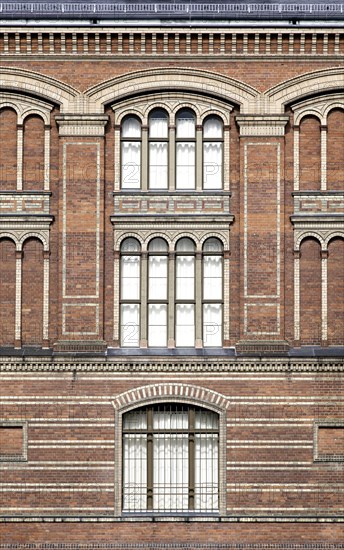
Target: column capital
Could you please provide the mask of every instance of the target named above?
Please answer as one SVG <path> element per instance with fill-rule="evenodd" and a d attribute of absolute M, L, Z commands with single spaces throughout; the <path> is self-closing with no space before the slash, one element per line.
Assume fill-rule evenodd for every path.
<path fill-rule="evenodd" d="M 103 137 L 105 133 L 105 126 L 109 119 L 108 115 L 88 114 L 81 115 L 81 114 L 61 114 L 54 116 L 59 129 L 59 136 L 63 137 L 66 136 L 75 136 L 98 137 Z"/>
<path fill-rule="evenodd" d="M 236 115 L 236 122 L 238 123 L 241 137 L 255 137 L 268 136 L 283 137 L 285 133 L 285 127 L 289 120 L 289 115 L 254 115 L 248 114 Z"/>

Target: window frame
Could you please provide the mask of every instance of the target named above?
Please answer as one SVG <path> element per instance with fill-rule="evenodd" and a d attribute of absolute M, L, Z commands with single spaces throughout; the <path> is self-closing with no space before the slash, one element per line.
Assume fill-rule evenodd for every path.
<path fill-rule="evenodd" d="M 147 147 L 147 190 L 152 193 L 162 191 L 169 192 L 171 187 L 170 174 L 170 138 L 171 140 L 170 132 L 170 117 L 168 112 L 163 108 L 158 106 L 153 108 L 150 112 L 148 116 L 148 124 Z M 167 150 L 167 183 L 166 187 L 160 187 L 152 188 L 151 185 L 150 171 L 151 165 L 151 152 L 150 147 L 152 143 L 165 143 Z M 161 111 L 165 113 L 167 121 L 167 136 L 164 138 L 156 138 L 150 136 L 151 126 L 151 118 L 155 111 Z M 141 174 L 142 172 L 143 164 L 146 160 L 141 158 Z"/>
<path fill-rule="evenodd" d="M 215 236 L 209 236 L 204 240 L 202 248 L 202 268 L 201 277 L 202 289 L 201 293 L 202 323 L 202 338 L 203 348 L 214 348 L 223 347 L 224 339 L 224 309 L 225 305 L 224 294 L 224 281 L 225 283 L 224 274 L 225 276 L 224 267 L 224 246 L 222 240 Z M 204 283 L 205 279 L 204 274 L 205 262 L 204 260 L 206 256 L 217 256 L 221 257 L 221 299 L 216 299 L 212 300 L 204 297 Z M 220 346 L 206 346 L 205 343 L 204 318 L 204 306 L 208 304 L 217 304 L 221 305 L 221 342 Z M 215 239 L 219 242 L 221 247 L 221 251 L 217 252 L 208 252 L 204 251 L 204 245 L 211 239 Z"/>
<path fill-rule="evenodd" d="M 196 114 L 192 108 L 188 106 L 183 106 L 176 112 L 175 117 L 175 142 L 174 146 L 175 150 L 175 157 L 174 164 L 175 180 L 174 184 L 176 192 L 193 192 L 197 190 L 197 169 L 199 160 L 197 153 L 198 138 L 197 125 L 197 118 Z M 194 144 L 194 178 L 193 187 L 188 188 L 182 187 L 178 187 L 178 144 L 182 143 Z M 177 127 L 178 125 L 178 117 L 182 111 L 189 111 L 193 115 L 194 123 L 194 137 L 190 138 L 182 137 L 178 137 Z"/>
<path fill-rule="evenodd" d="M 202 166 L 202 190 L 208 192 L 215 192 L 224 190 L 224 173 L 225 165 L 224 167 L 225 159 L 224 149 L 225 143 L 225 139 L 224 122 L 222 118 L 217 114 L 209 114 L 203 119 L 202 124 L 202 160 L 201 158 Z M 221 167 L 221 186 L 218 188 L 206 188 L 204 184 L 205 168 L 204 151 L 204 147 L 206 143 L 221 143 L 221 158 L 222 162 Z M 222 135 L 221 138 L 204 138 L 204 129 L 205 123 L 211 118 L 217 118 L 221 123 L 221 131 Z M 200 160 L 196 158 L 196 164 Z"/>
<path fill-rule="evenodd" d="M 147 309 L 146 315 L 147 337 L 147 344 L 148 348 L 167 348 L 168 341 L 169 327 L 169 316 L 168 314 L 170 298 L 170 280 L 169 267 L 170 247 L 168 242 L 164 238 L 159 235 L 151 237 L 148 243 L 147 250 L 147 277 L 145 282 L 146 292 L 146 299 Z M 154 256 L 166 257 L 167 261 L 166 289 L 166 296 L 165 300 L 155 299 L 151 299 L 149 295 L 150 273 L 150 257 Z M 161 305 L 166 305 L 166 344 L 163 346 L 155 346 L 149 345 L 149 330 L 150 326 L 149 317 L 149 306 L 154 304 Z M 158 238 L 162 239 L 166 245 L 166 251 L 155 252 L 148 249 L 153 240 Z"/>
<path fill-rule="evenodd" d="M 116 441 L 115 450 L 115 462 L 119 467 L 115 469 L 115 513 L 120 517 L 129 517 L 142 516 L 146 517 L 163 516 L 168 517 L 177 521 L 184 521 L 184 518 L 189 516 L 210 517 L 220 517 L 226 515 L 226 477 L 227 437 L 227 406 L 222 401 L 221 405 L 214 405 L 212 398 L 210 402 L 193 398 L 180 396 L 175 393 L 176 388 L 171 388 L 172 395 L 164 395 L 163 387 L 160 393 L 159 386 L 154 386 L 154 393 L 162 396 L 152 398 L 148 397 L 117 408 L 114 403 L 115 413 L 115 422 L 116 430 L 115 437 Z M 198 407 L 218 414 L 218 510 L 209 512 L 192 510 L 177 512 L 165 512 L 154 510 L 149 510 L 145 512 L 132 511 L 130 512 L 123 510 L 123 480 L 124 464 L 123 441 L 123 417 L 125 413 L 130 412 L 141 407 L 170 403 Z M 149 385 L 144 393 L 151 394 Z M 193 388 L 197 388 L 191 385 L 189 389 Z"/>
<path fill-rule="evenodd" d="M 142 179 L 143 175 L 142 170 L 143 166 L 142 165 L 143 158 L 142 154 L 143 144 L 142 125 L 142 121 L 136 114 L 132 113 L 128 113 L 122 118 L 120 126 L 120 166 L 119 170 L 120 176 L 120 190 L 127 192 L 138 192 L 142 190 Z M 123 179 L 123 143 L 140 143 L 140 151 L 139 174 L 139 183 L 138 187 L 123 187 Z M 140 137 L 136 138 L 130 137 L 123 137 L 123 126 L 127 119 L 134 118 L 140 125 Z"/>
<path fill-rule="evenodd" d="M 197 293 L 197 248 L 196 244 L 192 238 L 188 236 L 182 236 L 176 241 L 175 246 L 174 255 L 175 259 L 174 280 L 174 334 L 175 348 L 183 348 L 188 347 L 195 348 L 196 340 L 196 309 L 198 300 Z M 178 257 L 182 256 L 193 257 L 194 261 L 193 265 L 194 267 L 194 283 L 193 281 L 194 289 L 194 296 L 192 300 L 181 299 L 177 298 L 177 267 Z M 177 305 L 193 305 L 193 322 L 194 332 L 193 345 L 189 346 L 177 345 Z M 178 243 L 183 239 L 189 239 L 192 243 L 194 247 L 193 251 L 177 251 Z"/>
<path fill-rule="evenodd" d="M 119 254 L 120 259 L 119 266 L 119 327 L 120 347 L 128 349 L 140 347 L 141 325 L 140 318 L 141 320 L 142 298 L 142 245 L 139 240 L 135 237 L 128 235 L 121 240 Z M 123 265 L 122 260 L 124 256 L 131 256 L 139 258 L 139 295 L 138 299 L 130 300 L 122 298 L 122 279 Z M 123 320 L 122 313 L 122 306 L 128 304 L 138 305 L 138 317 L 139 321 L 138 326 L 138 346 L 125 346 L 122 337 Z M 129 239 L 133 239 L 138 243 L 139 247 L 139 251 L 129 252 L 123 252 L 122 249 L 123 243 Z"/>

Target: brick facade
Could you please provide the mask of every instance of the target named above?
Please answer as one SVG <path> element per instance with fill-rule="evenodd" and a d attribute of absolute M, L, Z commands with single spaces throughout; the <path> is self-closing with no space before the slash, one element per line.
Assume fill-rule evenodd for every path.
<path fill-rule="evenodd" d="M 344 226 L 343 222 L 344 110 L 344 35 L 340 27 L 235 27 L 127 27 L 43 25 L 22 27 L 13 23 L 0 28 L 0 318 L 1 408 L 0 412 L 1 548 L 93 548 L 343 548 L 343 474 Z M 219 505 L 217 514 L 122 514 L 123 451 L 122 418 L 127 410 L 164 403 L 197 405 L 219 414 Z M 158 236 L 168 245 L 168 345 L 159 349 L 148 347 L 148 282 L 149 241 Z M 195 346 L 186 349 L 176 347 L 174 274 L 177 260 L 176 243 L 185 236 L 195 242 Z M 222 347 L 207 348 L 202 327 L 203 245 L 212 236 L 222 242 L 223 292 Z M 139 347 L 126 347 L 121 336 L 121 243 L 132 236 L 140 245 L 140 300 Z M 148 187 L 149 113 L 155 107 L 168 113 L 169 189 L 156 191 Z M 176 120 L 181 107 L 195 112 L 196 184 L 191 191 L 175 189 Z M 223 189 L 203 190 L 202 127 L 210 114 L 219 117 L 223 125 Z M 141 188 L 127 191 L 121 184 L 121 127 L 129 114 L 141 122 Z"/>

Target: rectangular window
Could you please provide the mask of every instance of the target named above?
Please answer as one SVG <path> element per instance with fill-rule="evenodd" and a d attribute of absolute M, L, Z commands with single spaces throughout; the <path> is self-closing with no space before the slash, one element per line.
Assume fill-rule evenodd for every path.
<path fill-rule="evenodd" d="M 122 346 L 127 347 L 139 347 L 139 325 L 140 308 L 139 304 L 121 304 L 121 342 Z"/>
<path fill-rule="evenodd" d="M 168 142 L 150 142 L 149 147 L 149 189 L 168 189 Z"/>
<path fill-rule="evenodd" d="M 314 459 L 317 461 L 325 461 L 344 462 L 344 424 L 340 422 L 326 422 L 322 423 L 320 422 L 315 424 L 314 431 Z"/>
<path fill-rule="evenodd" d="M 193 347 L 195 344 L 195 308 L 194 304 L 176 304 L 176 346 L 181 347 Z"/>
<path fill-rule="evenodd" d="M 121 176 L 122 186 L 123 189 L 139 189 L 141 180 L 141 143 L 137 142 L 123 141 L 121 149 L 121 158 L 122 172 Z"/>
<path fill-rule="evenodd" d="M 203 146 L 203 187 L 208 190 L 215 189 L 222 189 L 223 173 L 223 147 L 222 143 L 215 143 L 206 142 Z"/>
<path fill-rule="evenodd" d="M 195 143 L 191 142 L 178 142 L 176 148 L 176 189 L 195 189 Z"/>
<path fill-rule="evenodd" d="M 148 341 L 148 345 L 154 347 L 165 347 L 167 344 L 167 304 L 149 304 L 148 309 L 148 320 L 149 328 Z"/>

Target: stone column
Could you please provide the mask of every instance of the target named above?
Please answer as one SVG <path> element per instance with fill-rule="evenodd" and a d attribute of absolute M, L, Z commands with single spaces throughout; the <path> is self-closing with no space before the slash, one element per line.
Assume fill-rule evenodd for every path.
<path fill-rule="evenodd" d="M 240 130 L 241 198 L 241 231 L 243 243 L 241 261 L 242 265 L 240 298 L 241 330 L 241 337 L 237 347 L 239 351 L 283 352 L 289 347 L 284 340 L 284 294 L 283 290 L 284 276 L 284 251 L 283 247 L 284 219 L 283 205 L 284 201 L 284 134 L 288 116 L 280 115 L 241 115 L 236 117 Z"/>
<path fill-rule="evenodd" d="M 103 257 L 104 213 L 104 130 L 108 117 L 104 115 L 74 115 L 65 114 L 55 117 L 59 128 L 61 168 L 60 177 L 60 187 L 59 226 L 61 249 L 59 272 L 61 293 L 59 297 L 60 308 L 59 331 L 59 339 L 53 347 L 59 351 L 101 351 L 106 347 L 103 338 Z"/>

